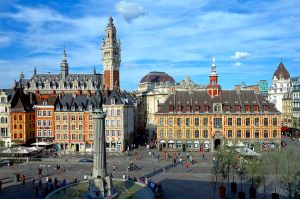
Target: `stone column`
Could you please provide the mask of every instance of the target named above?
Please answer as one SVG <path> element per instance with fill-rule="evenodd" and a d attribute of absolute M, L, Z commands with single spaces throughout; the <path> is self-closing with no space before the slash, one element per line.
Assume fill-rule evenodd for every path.
<path fill-rule="evenodd" d="M 105 130 L 105 121 L 106 113 L 102 111 L 97 112 L 93 112 L 94 136 L 94 158 L 93 177 L 96 178 L 100 176 L 100 177 L 104 178 L 107 176 L 106 157 L 106 149 Z"/>

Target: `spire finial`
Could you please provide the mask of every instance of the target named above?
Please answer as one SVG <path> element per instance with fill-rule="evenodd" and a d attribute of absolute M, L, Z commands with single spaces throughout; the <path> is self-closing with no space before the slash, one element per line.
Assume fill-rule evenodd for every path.
<path fill-rule="evenodd" d="M 282 63 L 282 56 L 281 58 L 281 62 L 279 63 Z"/>
<path fill-rule="evenodd" d="M 95 65 L 93 71 L 94 75 L 96 75 L 96 70 Z"/>
<path fill-rule="evenodd" d="M 34 70 L 34 75 L 38 74 L 37 73 L 37 70 L 35 65 Z"/>
<path fill-rule="evenodd" d="M 212 59 L 212 66 L 211 75 L 217 75 L 216 69 L 215 58 L 214 56 Z"/>

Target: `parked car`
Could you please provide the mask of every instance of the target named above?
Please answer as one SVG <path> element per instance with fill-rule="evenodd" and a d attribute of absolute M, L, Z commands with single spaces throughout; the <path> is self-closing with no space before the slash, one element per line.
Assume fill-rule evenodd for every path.
<path fill-rule="evenodd" d="M 0 160 L 0 166 L 9 166 L 13 164 L 13 161 L 9 159 L 3 159 L 5 160 Z"/>
<path fill-rule="evenodd" d="M 80 159 L 79 162 L 86 163 L 92 163 L 94 161 L 90 159 Z"/>

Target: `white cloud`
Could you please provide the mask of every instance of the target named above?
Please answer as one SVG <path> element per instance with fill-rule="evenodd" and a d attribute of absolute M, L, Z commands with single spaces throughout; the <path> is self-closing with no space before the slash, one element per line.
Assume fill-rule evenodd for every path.
<path fill-rule="evenodd" d="M 240 66 L 243 64 L 240 62 L 235 62 L 235 66 L 239 67 Z"/>
<path fill-rule="evenodd" d="M 250 55 L 248 52 L 236 51 L 234 56 L 231 58 L 234 58 L 236 60 L 242 60 L 248 58 Z"/>
<path fill-rule="evenodd" d="M 144 15 L 145 15 L 145 13 L 144 8 L 140 5 L 136 3 L 127 1 L 119 1 L 115 6 L 116 11 L 122 15 L 128 22 L 130 22 L 134 19 L 138 18 Z"/>

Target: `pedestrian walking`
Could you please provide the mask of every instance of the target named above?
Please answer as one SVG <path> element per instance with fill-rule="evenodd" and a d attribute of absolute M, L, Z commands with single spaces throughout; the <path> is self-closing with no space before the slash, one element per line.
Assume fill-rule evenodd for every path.
<path fill-rule="evenodd" d="M 24 186 L 25 184 L 25 182 L 26 178 L 24 174 L 22 176 L 22 182 Z"/>
<path fill-rule="evenodd" d="M 205 160 L 205 154 L 203 152 L 202 156 L 202 160 Z"/>
<path fill-rule="evenodd" d="M 173 160 L 173 164 L 175 167 L 176 163 L 176 157 L 174 157 Z"/>
<path fill-rule="evenodd" d="M 32 180 L 32 184 L 34 187 L 35 183 L 35 178 L 33 176 Z"/>
<path fill-rule="evenodd" d="M 182 158 L 180 156 L 179 159 L 180 165 L 182 165 Z"/>
<path fill-rule="evenodd" d="M 157 158 L 157 160 L 158 162 L 160 157 L 158 153 Z"/>
<path fill-rule="evenodd" d="M 166 173 L 165 167 L 163 167 L 163 172 Z"/>
<path fill-rule="evenodd" d="M 116 165 L 113 165 L 113 171 L 116 172 Z"/>
<path fill-rule="evenodd" d="M 187 157 L 188 160 L 189 158 L 189 154 L 188 152 L 186 157 Z"/>
<path fill-rule="evenodd" d="M 47 175 L 46 177 L 46 182 L 48 182 L 49 181 L 49 177 Z"/>
<path fill-rule="evenodd" d="M 190 160 L 191 164 L 193 164 L 193 160 L 192 156 L 190 156 Z"/>
<path fill-rule="evenodd" d="M 42 184 L 42 179 L 40 177 L 39 182 L 39 188 L 41 188 Z"/>

